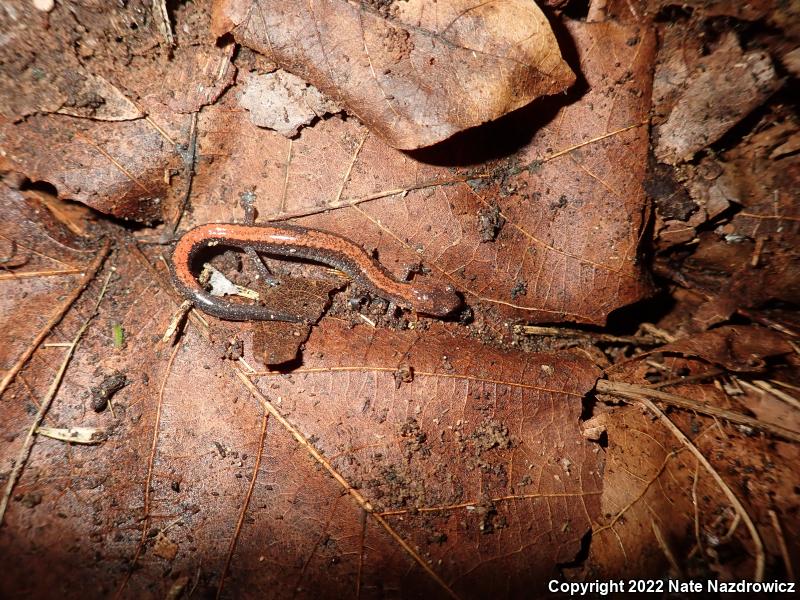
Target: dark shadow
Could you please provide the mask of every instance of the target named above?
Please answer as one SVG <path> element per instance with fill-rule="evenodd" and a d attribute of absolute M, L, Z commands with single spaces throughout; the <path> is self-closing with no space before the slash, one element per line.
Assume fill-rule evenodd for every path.
<path fill-rule="evenodd" d="M 574 20 L 585 20 L 588 15 L 590 2 L 589 0 L 571 0 L 563 9 L 562 15 Z"/>
<path fill-rule="evenodd" d="M 498 119 L 458 133 L 443 141 L 428 147 L 406 152 L 410 157 L 420 162 L 442 166 L 470 166 L 510 156 L 529 143 L 537 132 L 552 121 L 562 107 L 578 101 L 589 89 L 587 81 L 581 73 L 579 55 L 573 39 L 562 21 L 545 12 L 565 60 L 576 74 L 576 81 L 565 93 L 540 98 Z"/>
<path fill-rule="evenodd" d="M 162 221 L 154 220 L 148 223 L 138 221 L 105 213 L 79 200 L 59 197 L 58 188 L 50 182 L 42 180 L 32 180 L 24 176 L 19 183 L 18 188 L 19 192 L 34 191 L 52 197 L 53 201 L 64 205 L 79 205 L 82 210 L 89 211 L 85 222 L 90 225 L 95 224 L 112 223 L 129 232 L 148 230 L 154 225 Z"/>
<path fill-rule="evenodd" d="M 580 543 L 580 548 L 572 560 L 557 564 L 556 568 L 560 570 L 580 567 L 588 558 L 592 539 L 592 531 L 590 528 L 582 537 Z"/>
<path fill-rule="evenodd" d="M 277 373 L 284 374 L 289 374 L 301 368 L 304 364 L 302 351 L 299 351 L 296 357 L 290 360 L 280 363 L 270 364 L 269 369 Z"/>
<path fill-rule="evenodd" d="M 34 181 L 27 178 L 22 180 L 19 186 L 19 192 L 30 191 L 34 191 L 43 193 L 53 197 L 54 198 L 58 198 L 58 191 L 56 186 L 49 182 L 40 180 Z"/>
<path fill-rule="evenodd" d="M 654 296 L 614 310 L 609 314 L 604 331 L 617 335 L 633 335 L 643 322 L 657 323 L 672 310 L 676 302 L 670 293 L 663 289 L 664 285 L 659 285 L 662 289 Z M 655 282 L 658 284 L 663 282 Z"/>
<path fill-rule="evenodd" d="M 215 43 L 217 47 L 224 47 L 233 43 L 235 43 L 235 37 L 230 33 L 226 33 L 217 38 Z M 237 45 L 234 49 L 233 53 L 232 62 L 236 60 L 236 57 L 240 54 L 241 47 Z"/>
<path fill-rule="evenodd" d="M 59 198 L 56 186 L 49 182 L 41 180 L 34 181 L 20 175 L 16 180 L 16 187 L 26 200 L 17 207 L 21 211 L 17 217 L 36 223 L 41 230 L 53 241 L 65 247 L 82 252 L 89 250 L 94 247 L 96 242 L 93 238 L 94 225 L 102 219 L 103 215 L 81 203 L 73 200 Z M 85 220 L 86 232 L 80 236 L 69 229 L 56 207 L 61 206 L 68 207 L 75 204 L 89 213 Z"/>

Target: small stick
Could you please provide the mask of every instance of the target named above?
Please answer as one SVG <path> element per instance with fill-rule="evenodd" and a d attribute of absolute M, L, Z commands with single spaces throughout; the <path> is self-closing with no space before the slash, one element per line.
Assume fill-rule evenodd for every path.
<path fill-rule="evenodd" d="M 44 327 L 0 382 L 0 397 L 4 393 L 8 386 L 17 374 L 27 362 L 42 342 L 50 333 L 93 279 L 102 265 L 110 250 L 110 240 L 106 241 L 79 284 L 50 318 Z"/>
<path fill-rule="evenodd" d="M 55 276 L 62 276 L 80 273 L 82 269 L 74 268 L 69 269 L 55 270 L 25 271 L 23 272 L 12 272 L 4 274 L 0 274 L 0 281 L 9 280 Z"/>
<path fill-rule="evenodd" d="M 694 456 L 711 476 L 717 484 L 733 506 L 736 512 L 744 522 L 749 532 L 755 548 L 755 569 L 753 580 L 759 582 L 763 580 L 765 564 L 765 553 L 762 540 L 750 516 L 734 493 L 702 453 L 676 425 L 652 402 L 646 398 L 641 398 L 639 402 L 649 409 Z"/>
<path fill-rule="evenodd" d="M 641 401 L 651 398 L 673 406 L 724 419 L 734 423 L 769 433 L 781 438 L 800 443 L 800 433 L 777 425 L 766 422 L 732 411 L 701 403 L 691 399 L 642 386 L 604 380 L 599 380 L 595 388 L 597 392 L 634 400 Z"/>
<path fill-rule="evenodd" d="M 100 303 L 106 292 L 113 271 L 110 271 L 101 290 L 92 312 L 86 319 L 74 338 L 70 347 L 67 351 L 59 369 L 49 388 L 47 393 L 40 406 L 29 429 L 6 485 L 0 504 L 0 525 L 2 524 L 13 490 L 27 462 L 36 438 L 36 433 L 52 403 L 58 391 L 64 375 L 78 344 L 93 318 L 97 315 Z"/>
<path fill-rule="evenodd" d="M 198 111 L 192 113 L 188 147 L 185 152 L 181 152 L 184 163 L 184 168 L 186 175 L 186 188 L 179 204 L 177 214 L 173 222 L 166 226 L 161 237 L 161 243 L 168 243 L 172 240 L 182 219 L 191 194 L 195 169 L 197 138 L 197 131 Z"/>
<path fill-rule="evenodd" d="M 791 560 L 781 526 L 776 513 L 773 509 L 769 509 L 768 511 L 772 526 L 775 531 L 782 558 L 785 566 L 787 578 L 788 581 L 795 581 L 794 571 L 792 565 Z"/>
<path fill-rule="evenodd" d="M 765 381 L 761 380 L 753 380 L 752 383 L 747 381 L 741 380 L 737 379 L 742 385 L 760 393 L 767 393 L 784 402 L 796 409 L 800 410 L 800 401 L 792 396 L 784 392 L 773 387 Z"/>
<path fill-rule="evenodd" d="M 575 329 L 556 327 L 550 327 L 527 325 L 519 325 L 514 328 L 515 332 L 527 335 L 537 335 L 549 337 L 566 338 L 576 337 L 587 338 L 601 342 L 625 344 L 650 345 L 658 345 L 662 342 L 653 336 L 620 336 L 597 332 L 586 331 Z"/>
<path fill-rule="evenodd" d="M 683 377 L 678 377 L 666 380 L 658 383 L 652 384 L 648 387 L 652 389 L 657 389 L 665 387 L 704 380 L 713 377 L 723 374 L 725 370 L 713 368 L 705 372 Z"/>
<path fill-rule="evenodd" d="M 680 578 L 683 578 L 683 573 L 678 564 L 674 554 L 667 543 L 662 533 L 655 520 L 651 518 L 651 526 L 658 545 L 667 559 L 674 572 L 679 575 Z"/>

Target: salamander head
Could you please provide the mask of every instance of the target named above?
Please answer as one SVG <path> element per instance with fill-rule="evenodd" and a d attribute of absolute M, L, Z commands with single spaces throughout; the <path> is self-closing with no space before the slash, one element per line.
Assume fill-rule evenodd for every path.
<path fill-rule="evenodd" d="M 414 300 L 413 308 L 418 312 L 427 315 L 438 317 L 443 317 L 453 312 L 462 305 L 462 299 L 456 292 L 455 288 L 449 285 L 434 284 L 416 281 L 413 284 L 412 293 Z"/>

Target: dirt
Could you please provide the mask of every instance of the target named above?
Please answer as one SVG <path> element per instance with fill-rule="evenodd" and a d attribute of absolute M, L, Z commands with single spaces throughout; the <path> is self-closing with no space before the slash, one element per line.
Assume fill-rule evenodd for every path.
<path fill-rule="evenodd" d="M 93 410 L 98 413 L 105 410 L 115 394 L 129 384 L 125 373 L 116 372 L 105 376 L 102 382 L 96 387 L 92 388 L 90 405 Z"/>
<path fill-rule="evenodd" d="M 492 204 L 478 212 L 478 225 L 480 238 L 482 242 L 490 242 L 494 241 L 505 223 L 505 218 L 503 217 L 497 204 Z"/>

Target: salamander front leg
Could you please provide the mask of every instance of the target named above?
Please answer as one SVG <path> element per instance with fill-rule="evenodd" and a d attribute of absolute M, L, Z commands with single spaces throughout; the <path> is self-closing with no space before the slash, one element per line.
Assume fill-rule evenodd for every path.
<path fill-rule="evenodd" d="M 264 283 L 272 287 L 278 286 L 280 283 L 273 275 L 254 248 L 247 246 L 243 248 L 247 255 L 254 263 L 258 272 L 259 276 Z M 244 210 L 245 216 L 245 224 L 249 226 L 255 226 L 256 210 L 254 204 L 256 194 L 252 191 L 247 191 L 240 195 L 241 204 Z"/>

